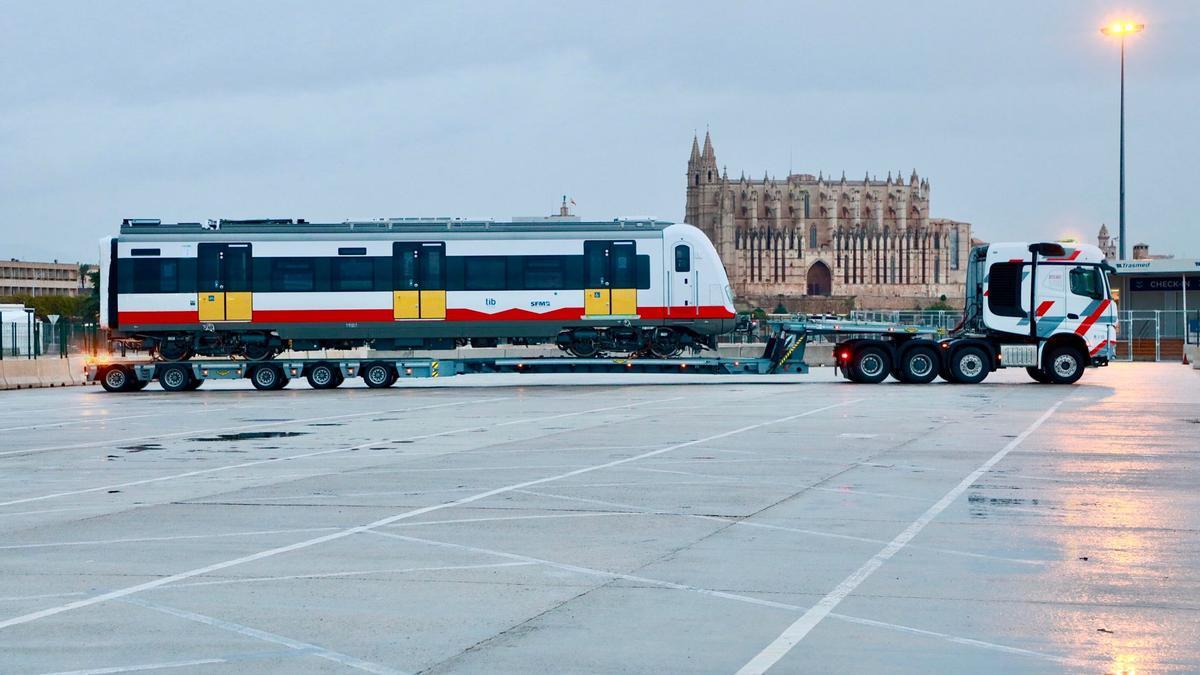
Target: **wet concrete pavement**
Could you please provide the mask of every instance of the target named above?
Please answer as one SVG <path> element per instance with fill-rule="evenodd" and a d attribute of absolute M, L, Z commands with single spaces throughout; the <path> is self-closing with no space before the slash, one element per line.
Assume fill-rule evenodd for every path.
<path fill-rule="evenodd" d="M 1137 364 L 1090 371 L 1077 387 L 1035 386 L 1021 373 L 1001 372 L 979 386 L 851 386 L 822 369 L 804 377 L 628 376 L 467 376 L 405 388 L 312 391 L 300 384 L 270 394 L 232 383 L 187 394 L 110 394 L 83 388 L 0 393 L 0 673 L 97 672 L 806 672 L 882 671 L 1183 672 L 1200 671 L 1200 373 L 1174 365 Z"/>

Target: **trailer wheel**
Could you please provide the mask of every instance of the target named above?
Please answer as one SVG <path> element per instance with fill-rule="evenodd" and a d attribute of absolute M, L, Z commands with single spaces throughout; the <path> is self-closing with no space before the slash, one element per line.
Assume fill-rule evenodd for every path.
<path fill-rule="evenodd" d="M 953 382 L 963 384 L 975 384 L 983 381 L 987 376 L 989 372 L 987 357 L 983 350 L 977 347 L 968 346 L 958 350 L 953 354 L 950 364 L 950 372 Z"/>
<path fill-rule="evenodd" d="M 193 391 L 201 387 L 205 380 L 193 377 L 189 383 L 186 390 L 189 391 Z"/>
<path fill-rule="evenodd" d="M 124 392 L 133 390 L 133 382 L 136 381 L 128 368 L 119 365 L 115 365 L 107 368 L 100 379 L 100 383 L 105 390 L 109 392 Z"/>
<path fill-rule="evenodd" d="M 869 346 L 857 350 L 853 356 L 852 379 L 857 382 L 871 384 L 879 383 L 886 379 L 891 369 L 890 359 L 885 351 L 877 347 Z"/>
<path fill-rule="evenodd" d="M 160 368 L 158 377 L 159 383 L 163 390 L 171 392 L 188 391 L 191 383 L 194 379 L 190 367 L 183 365 L 173 365 Z"/>
<path fill-rule="evenodd" d="M 386 388 L 391 386 L 395 383 L 397 375 L 389 365 L 382 363 L 371 363 L 362 369 L 361 376 L 364 381 L 369 388 Z"/>
<path fill-rule="evenodd" d="M 927 384 L 937 377 L 939 368 L 938 355 L 934 350 L 922 347 L 914 347 L 906 352 L 901 358 L 901 363 L 898 369 L 899 379 L 904 382 L 915 384 Z"/>
<path fill-rule="evenodd" d="M 308 370 L 306 377 L 310 386 L 314 389 L 331 389 L 337 387 L 340 383 L 340 373 L 336 367 L 331 364 L 322 362 L 312 365 Z"/>
<path fill-rule="evenodd" d="M 1029 366 L 1031 367 L 1026 367 L 1027 374 L 1034 380 L 1039 383 L 1044 384 L 1050 383 L 1050 380 L 1040 368 Z"/>
<path fill-rule="evenodd" d="M 289 380 L 283 374 L 282 370 L 276 366 L 272 365 L 265 365 L 257 368 L 252 372 L 250 378 L 255 388 L 263 391 L 281 389 L 286 386 Z"/>
<path fill-rule="evenodd" d="M 1069 347 L 1064 347 L 1053 351 L 1048 356 L 1044 373 L 1051 383 L 1058 384 L 1072 384 L 1079 380 L 1083 373 L 1084 363 L 1079 351 Z"/>

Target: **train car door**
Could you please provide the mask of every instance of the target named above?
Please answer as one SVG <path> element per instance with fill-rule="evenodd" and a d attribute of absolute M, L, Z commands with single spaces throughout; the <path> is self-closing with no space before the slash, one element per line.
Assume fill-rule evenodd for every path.
<path fill-rule="evenodd" d="M 198 262 L 197 266 L 198 284 L 197 307 L 200 321 L 251 321 L 253 313 L 252 274 L 252 248 L 250 243 L 200 243 L 197 248 Z"/>
<path fill-rule="evenodd" d="M 667 312 L 670 317 L 696 317 L 698 312 L 698 283 L 697 274 L 692 259 L 691 247 L 685 241 L 678 241 L 668 253 L 668 260 L 672 261 Z"/>
<path fill-rule="evenodd" d="M 637 314 L 637 281 L 636 248 L 634 242 L 584 241 L 585 285 L 584 316 L 613 316 L 617 315 L 632 316 Z"/>
<path fill-rule="evenodd" d="M 393 246 L 393 299 L 394 319 L 446 319 L 446 291 L 445 244 L 441 242 L 429 243 L 395 242 Z"/>
<path fill-rule="evenodd" d="M 611 313 L 611 242 L 603 241 L 584 241 L 585 283 L 584 316 L 607 316 Z"/>

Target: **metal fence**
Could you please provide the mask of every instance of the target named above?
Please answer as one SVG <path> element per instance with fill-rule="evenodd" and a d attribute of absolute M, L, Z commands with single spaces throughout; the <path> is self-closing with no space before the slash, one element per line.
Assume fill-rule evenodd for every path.
<path fill-rule="evenodd" d="M 62 320 L 53 323 L 30 318 L 25 321 L 0 321 L 0 359 L 30 359 L 45 356 L 57 356 L 64 357 L 81 354 L 95 354 L 108 348 L 96 323 Z"/>
<path fill-rule="evenodd" d="M 1200 345 L 1200 310 L 1192 310 L 1185 312 L 1181 310 L 1131 310 L 1118 312 L 1118 333 L 1116 341 L 1116 359 L 1123 361 L 1169 361 L 1182 360 L 1184 345 Z"/>

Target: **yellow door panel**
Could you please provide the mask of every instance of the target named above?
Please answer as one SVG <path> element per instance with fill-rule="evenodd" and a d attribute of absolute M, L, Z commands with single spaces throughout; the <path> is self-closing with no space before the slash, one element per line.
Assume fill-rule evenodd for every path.
<path fill-rule="evenodd" d="M 225 292 L 225 320 L 230 321 L 252 321 L 252 292 Z"/>
<path fill-rule="evenodd" d="M 611 289 L 611 313 L 614 315 L 637 315 L 637 289 Z"/>
<path fill-rule="evenodd" d="M 200 292 L 198 295 L 198 312 L 200 321 L 221 321 L 225 320 L 225 292 L 213 291 L 215 292 Z"/>
<path fill-rule="evenodd" d="M 420 292 L 416 290 L 398 290 L 394 292 L 394 319 L 413 319 L 420 318 Z"/>
<path fill-rule="evenodd" d="M 420 317 L 424 319 L 445 319 L 446 315 L 446 290 L 423 290 L 418 293 L 420 293 Z"/>
<path fill-rule="evenodd" d="M 585 290 L 585 309 L 584 314 L 587 316 L 605 316 L 611 314 L 610 307 L 610 291 L 607 287 L 602 289 L 589 289 Z"/>

